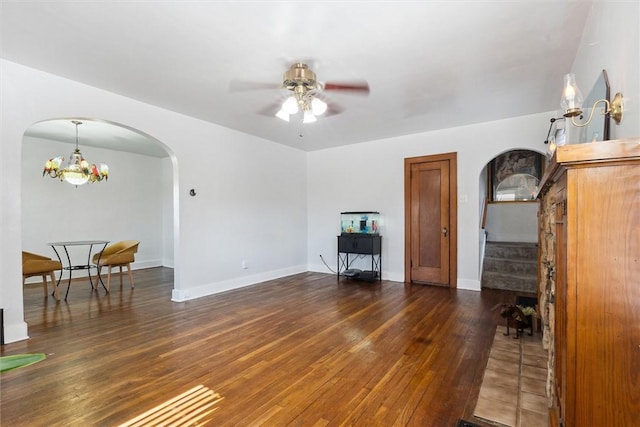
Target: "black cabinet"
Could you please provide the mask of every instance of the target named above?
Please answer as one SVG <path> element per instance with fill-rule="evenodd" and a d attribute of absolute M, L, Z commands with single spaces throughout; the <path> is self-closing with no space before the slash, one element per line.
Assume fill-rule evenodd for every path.
<path fill-rule="evenodd" d="M 382 268 L 381 257 L 381 236 L 376 234 L 349 234 L 345 233 L 338 236 L 338 248 L 337 255 L 338 267 L 337 272 L 338 278 L 342 275 L 356 279 L 367 280 L 381 280 L 381 272 Z M 371 260 L 371 270 L 359 271 L 361 270 L 350 269 L 351 264 L 358 258 L 364 256 L 370 256 Z"/>

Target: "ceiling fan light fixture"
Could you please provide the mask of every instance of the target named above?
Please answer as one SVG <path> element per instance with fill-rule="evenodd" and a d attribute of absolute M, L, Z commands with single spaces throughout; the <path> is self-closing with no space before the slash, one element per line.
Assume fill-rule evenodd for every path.
<path fill-rule="evenodd" d="M 276 104 L 264 109 L 261 113 L 275 116 L 284 121 L 289 122 L 293 120 L 299 124 L 316 122 L 318 117 L 328 112 L 330 104 L 331 107 L 330 115 L 339 114 L 343 110 L 323 94 L 330 91 L 352 94 L 369 95 L 369 86 L 367 82 L 362 80 L 349 82 L 319 82 L 315 73 L 304 62 L 296 62 L 284 73 L 282 83 L 278 87 L 288 92 L 285 98 L 281 98 Z M 248 90 L 255 89 L 276 88 L 276 85 L 261 83 L 232 81 L 231 86 L 232 90 Z"/>
<path fill-rule="evenodd" d="M 290 120 L 290 115 L 282 108 L 274 115 L 278 118 L 287 122 L 291 121 Z"/>
<path fill-rule="evenodd" d="M 308 110 L 307 109 L 304 113 L 303 123 L 312 123 L 317 121 L 317 119 L 312 111 Z"/>
<path fill-rule="evenodd" d="M 295 96 L 290 96 L 283 102 L 282 106 L 282 110 L 287 113 L 287 114 L 292 115 L 297 113 L 299 109 L 298 104 L 298 102 Z"/>
<path fill-rule="evenodd" d="M 314 115 L 320 115 L 324 114 L 327 110 L 327 105 L 325 102 L 318 98 L 314 97 L 311 102 L 311 109 Z"/>

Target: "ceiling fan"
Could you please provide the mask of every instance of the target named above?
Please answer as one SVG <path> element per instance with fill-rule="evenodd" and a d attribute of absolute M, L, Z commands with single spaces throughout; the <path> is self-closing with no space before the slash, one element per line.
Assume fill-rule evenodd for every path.
<path fill-rule="evenodd" d="M 366 81 L 343 82 L 322 82 L 318 81 L 315 73 L 304 62 L 295 62 L 284 74 L 282 83 L 277 85 L 253 82 L 233 81 L 230 88 L 234 91 L 242 91 L 260 89 L 271 89 L 278 88 L 285 89 L 291 92 L 283 101 L 273 105 L 262 111 L 263 114 L 272 115 L 288 122 L 292 116 L 302 113 L 302 123 L 316 122 L 316 116 L 325 114 L 330 115 L 340 113 L 344 110 L 324 95 L 324 92 L 337 91 L 353 94 L 368 95 L 370 87 Z"/>

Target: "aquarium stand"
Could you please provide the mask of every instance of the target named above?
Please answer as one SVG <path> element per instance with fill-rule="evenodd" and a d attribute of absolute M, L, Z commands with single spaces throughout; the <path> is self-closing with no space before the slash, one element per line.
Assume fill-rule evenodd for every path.
<path fill-rule="evenodd" d="M 373 281 L 374 280 L 381 280 L 382 263 L 381 258 L 381 236 L 376 234 L 344 233 L 338 236 L 337 267 L 337 277 L 344 276 L 352 279 Z M 354 261 L 363 255 L 370 257 L 371 263 L 371 269 L 362 271 L 358 269 L 351 268 Z"/>

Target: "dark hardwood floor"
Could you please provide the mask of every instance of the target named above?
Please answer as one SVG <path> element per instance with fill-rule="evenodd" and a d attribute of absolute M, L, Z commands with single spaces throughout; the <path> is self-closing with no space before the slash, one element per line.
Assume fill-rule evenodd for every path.
<path fill-rule="evenodd" d="M 123 289 L 112 277 L 112 292 L 91 291 L 87 280 L 73 281 L 68 302 L 43 299 L 41 285 L 28 285 L 25 290 L 25 314 L 31 339 L 2 346 L 2 355 L 43 352 L 49 356 L 42 362 L 2 374 L 0 418 L 2 426 L 116 426 L 196 386 L 204 385 L 223 397 L 205 421 L 206 426 L 323 426 L 327 425 L 380 426 L 455 426 L 459 418 L 471 420 L 496 324 L 504 324 L 497 311 L 490 311 L 496 303 L 514 301 L 514 293 L 492 290 L 477 292 L 384 281 L 371 283 L 336 279 L 334 275 L 315 273 L 300 274 L 183 303 L 170 302 L 174 272 L 166 267 L 134 271 L 136 286 L 132 291 L 125 276 Z"/>

